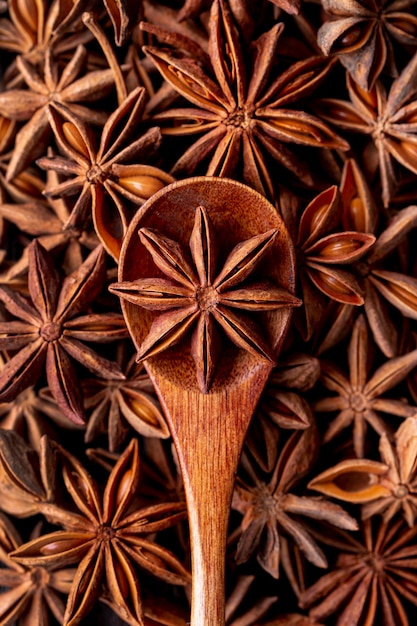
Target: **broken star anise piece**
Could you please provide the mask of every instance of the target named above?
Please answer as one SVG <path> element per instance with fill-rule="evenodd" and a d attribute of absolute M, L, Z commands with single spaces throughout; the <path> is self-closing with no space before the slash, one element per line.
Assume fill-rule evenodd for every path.
<path fill-rule="evenodd" d="M 30 300 L 8 287 L 0 287 L 0 300 L 14 317 L 12 321 L 0 322 L 0 349 L 17 351 L 0 372 L 0 401 L 13 401 L 18 393 L 36 382 L 46 369 L 46 375 L 50 389 L 64 415 L 76 423 L 84 423 L 84 411 L 77 371 L 74 366 L 74 360 L 104 377 L 124 379 L 118 365 L 99 355 L 84 343 L 90 341 L 103 343 L 127 337 L 127 331 L 120 313 L 81 314 L 101 291 L 106 277 L 106 263 L 104 250 L 98 246 L 80 267 L 61 282 L 50 254 L 35 240 L 29 246 L 29 287 Z"/>
<path fill-rule="evenodd" d="M 273 353 L 262 334 L 261 328 L 241 311 L 258 312 L 275 310 L 279 308 L 296 306 L 301 302 L 285 290 L 266 280 L 259 280 L 249 283 L 244 282 L 254 271 L 273 244 L 279 230 L 273 229 L 253 237 L 235 246 L 226 259 L 221 270 L 217 274 L 218 254 L 215 229 L 205 208 L 201 206 L 196 208 L 194 225 L 189 244 L 191 255 L 181 244 L 168 238 L 158 231 L 145 228 L 139 230 L 140 239 L 156 265 L 167 278 L 147 278 L 113 284 L 109 289 L 121 298 L 151 311 L 161 311 L 161 315 L 155 318 L 148 335 L 139 350 L 138 359 L 145 360 L 166 350 L 178 342 L 193 328 L 191 352 L 196 365 L 199 385 L 203 392 L 208 392 L 220 351 L 219 327 L 235 345 L 266 361 L 274 361 Z"/>

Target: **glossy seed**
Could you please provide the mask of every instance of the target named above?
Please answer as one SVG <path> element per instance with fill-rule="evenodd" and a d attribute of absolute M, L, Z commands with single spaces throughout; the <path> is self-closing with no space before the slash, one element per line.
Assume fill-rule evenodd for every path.
<path fill-rule="evenodd" d="M 348 30 L 343 36 L 340 40 L 341 48 L 345 48 L 350 47 L 358 43 L 362 36 L 362 31 L 360 27 L 355 27 Z"/>
<path fill-rule="evenodd" d="M 342 295 L 347 295 L 351 294 L 351 290 L 345 286 L 338 280 L 335 277 L 321 273 L 320 274 L 320 281 L 327 287 L 333 291 L 340 293 Z"/>
<path fill-rule="evenodd" d="M 356 196 L 350 201 L 350 217 L 353 225 L 353 229 L 360 232 L 365 232 L 365 210 L 364 203 L 360 197 Z"/>
<path fill-rule="evenodd" d="M 344 240 L 335 241 L 328 244 L 320 251 L 320 256 L 325 257 L 337 257 L 350 255 L 360 248 L 360 242 L 353 240 L 342 239 Z"/>
<path fill-rule="evenodd" d="M 404 288 L 403 286 L 394 284 L 395 283 L 389 283 L 389 290 L 404 304 L 416 310 L 417 312 L 417 294 L 411 292 Z"/>
<path fill-rule="evenodd" d="M 138 399 L 130 398 L 127 401 L 130 409 L 139 417 L 147 423 L 153 426 L 158 426 L 158 422 L 156 418 L 153 410 L 142 401 Z"/>
<path fill-rule="evenodd" d="M 118 180 L 120 186 L 127 191 L 139 197 L 145 199 L 149 198 L 155 193 L 164 187 L 165 183 L 157 177 L 144 175 L 140 176 L 124 177 Z"/>
<path fill-rule="evenodd" d="M 89 160 L 89 153 L 85 142 L 82 136 L 78 130 L 75 125 L 69 122 L 64 122 L 62 126 L 62 130 L 65 138 L 71 147 L 84 156 Z"/>
<path fill-rule="evenodd" d="M 124 474 L 120 482 L 119 483 L 115 497 L 116 505 L 119 505 L 121 501 L 125 498 L 129 490 L 132 483 L 132 470 L 128 469 Z"/>
<path fill-rule="evenodd" d="M 77 544 L 76 544 L 74 540 L 64 540 L 60 541 L 54 541 L 44 545 L 39 550 L 41 554 L 46 556 L 51 555 L 63 553 L 75 548 Z"/>

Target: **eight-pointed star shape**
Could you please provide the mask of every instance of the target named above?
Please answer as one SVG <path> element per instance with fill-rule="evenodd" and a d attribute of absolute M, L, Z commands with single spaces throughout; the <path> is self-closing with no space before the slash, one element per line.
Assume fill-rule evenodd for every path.
<path fill-rule="evenodd" d="M 201 391 L 208 392 L 220 350 L 220 339 L 216 323 L 235 345 L 264 360 L 274 361 L 273 351 L 268 345 L 258 325 L 241 310 L 262 312 L 299 305 L 300 301 L 287 291 L 266 280 L 257 280 L 253 282 L 242 284 L 254 270 L 273 246 L 278 230 L 273 229 L 253 237 L 235 246 L 228 256 L 220 272 L 217 275 L 218 253 L 215 229 L 205 208 L 201 206 L 196 209 L 194 225 L 189 244 L 191 256 L 181 244 L 168 238 L 158 231 L 141 227 L 139 234 L 141 241 L 152 257 L 155 264 L 167 278 L 145 278 L 113 284 L 109 289 L 121 298 L 149 310 L 162 312 L 153 322 L 148 335 L 138 350 L 138 360 L 145 360 L 158 354 L 177 343 L 193 328 L 191 352 L 196 365 L 198 381 Z"/>

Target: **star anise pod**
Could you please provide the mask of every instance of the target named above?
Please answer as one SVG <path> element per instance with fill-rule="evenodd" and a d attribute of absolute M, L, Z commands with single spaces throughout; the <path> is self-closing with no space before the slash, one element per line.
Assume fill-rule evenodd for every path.
<path fill-rule="evenodd" d="M 169 583 L 183 585 L 189 582 L 189 574 L 172 553 L 146 536 L 171 526 L 185 517 L 184 504 L 163 504 L 129 510 L 139 482 L 139 457 L 137 440 L 133 439 L 116 464 L 109 477 L 102 498 L 97 485 L 78 460 L 57 444 L 56 449 L 62 464 L 62 473 L 67 491 L 73 501 L 75 512 L 53 505 L 43 511 L 51 522 L 61 525 L 64 529 L 42 536 L 27 543 L 12 552 L 11 556 L 16 562 L 33 567 L 64 567 L 74 563 L 79 563 L 68 600 L 64 620 L 65 626 L 74 626 L 86 615 L 100 595 L 104 581 L 111 602 L 117 609 L 118 614 L 135 626 L 143 626 L 143 614 L 140 596 L 140 585 L 137 568 L 141 568 Z"/>
<path fill-rule="evenodd" d="M 7 401 L 13 400 L 18 393 L 38 380 L 46 367 L 46 375 L 50 389 L 64 415 L 76 423 L 84 423 L 84 409 L 74 360 L 105 377 L 124 379 L 124 377 L 117 364 L 99 355 L 83 342 L 87 341 L 106 342 L 126 337 L 127 333 L 121 314 L 112 313 L 90 313 L 80 315 L 101 291 L 106 277 L 105 253 L 101 247 L 97 247 L 79 268 L 61 282 L 52 258 L 35 239 L 29 246 L 29 300 L 7 287 L 0 287 L 0 299 L 15 319 L 8 322 L 0 322 L 0 348 L 17 351 L 0 372 L 0 400 Z"/>
<path fill-rule="evenodd" d="M 262 622 L 261 626 L 324 626 L 316 621 L 304 615 L 292 613 L 290 614 L 286 614 L 266 622 Z"/>
<path fill-rule="evenodd" d="M 302 212 L 301 217 L 295 216 L 291 202 L 286 201 L 287 197 L 283 198 L 282 208 L 284 219 L 296 243 L 296 252 L 299 270 L 299 290 L 305 306 L 300 311 L 304 318 L 298 320 L 299 326 L 305 340 L 310 339 L 324 308 L 324 303 L 322 295 L 342 303 L 358 306 L 363 305 L 364 301 L 361 288 L 353 272 L 348 270 L 349 266 L 363 257 L 375 242 L 375 235 L 352 230 L 342 230 L 342 207 L 338 188 L 334 186 L 325 190 L 315 197 Z"/>
<path fill-rule="evenodd" d="M 69 593 L 76 570 L 73 568 L 26 566 L 18 564 L 9 557 L 8 553 L 19 548 L 23 542 L 19 534 L 9 519 L 4 515 L 0 513 L 0 584 L 2 588 L 0 595 L 0 624 L 42 624 L 42 626 L 48 626 L 50 614 L 61 624 L 63 624 L 65 605 L 62 596 Z"/>
<path fill-rule="evenodd" d="M 274 229 L 253 237 L 236 245 L 225 260 L 222 269 L 218 271 L 218 249 L 215 230 L 205 207 L 196 207 L 194 225 L 189 244 L 191 255 L 182 245 L 151 229 L 143 228 L 139 230 L 140 239 L 156 265 L 167 278 L 150 278 L 118 283 L 111 286 L 110 290 L 121 298 L 151 311 L 162 311 L 161 315 L 156 317 L 146 338 L 139 349 L 138 360 L 145 360 L 175 345 L 194 327 L 191 350 L 197 369 L 198 382 L 202 391 L 208 392 L 221 348 L 218 326 L 235 345 L 266 361 L 274 361 L 273 354 L 262 334 L 261 328 L 242 311 L 263 312 L 299 305 L 299 300 L 283 289 L 266 280 L 258 280 L 251 283 L 244 282 L 254 271 L 271 249 L 278 231 Z"/>
<path fill-rule="evenodd" d="M 382 197 L 385 207 L 388 205 L 393 194 L 397 178 L 394 165 L 396 161 L 412 172 L 417 173 L 417 159 L 416 155 L 417 137 L 415 121 L 417 106 L 415 99 L 417 91 L 416 81 L 417 73 L 417 53 L 393 82 L 388 95 L 381 81 L 377 81 L 372 89 L 368 93 L 363 89 L 347 74 L 347 85 L 351 102 L 333 99 L 322 99 L 317 104 L 316 111 L 325 119 L 342 129 L 369 136 L 371 143 L 365 159 L 371 163 L 378 162 L 382 186 Z"/>
<path fill-rule="evenodd" d="M 183 48 L 168 49 L 149 47 L 143 48 L 162 75 L 176 91 L 192 104 L 193 108 L 173 108 L 153 116 L 153 120 L 163 124 L 162 134 L 177 136 L 202 135 L 177 161 L 171 173 L 175 176 L 193 173 L 200 162 L 208 162 L 207 175 L 236 177 L 237 170 L 242 181 L 264 194 L 274 197 L 273 177 L 267 165 L 270 158 L 307 183 L 312 183 L 309 167 L 286 146 L 293 144 L 314 147 L 348 149 L 348 145 L 316 117 L 304 111 L 292 108 L 298 101 L 309 96 L 328 74 L 332 63 L 322 57 L 315 57 L 295 64 L 275 78 L 272 74 L 279 39 L 284 25 L 279 22 L 252 44 L 253 61 L 248 67 L 241 41 L 225 0 L 214 0 L 209 19 L 209 56 L 194 43 L 182 40 Z M 170 44 L 170 34 L 150 25 L 142 26 Z"/>
<path fill-rule="evenodd" d="M 321 380 L 327 389 L 335 392 L 337 396 L 323 397 L 315 402 L 314 409 L 317 413 L 338 411 L 336 418 L 331 422 L 324 436 L 323 442 L 329 442 L 344 429 L 353 424 L 353 439 L 355 454 L 363 458 L 367 425 L 371 426 L 380 436 L 390 427 L 380 416 L 380 412 L 405 418 L 414 415 L 417 409 L 402 400 L 387 398 L 383 395 L 403 380 L 417 364 L 417 350 L 385 362 L 370 376 L 370 356 L 372 348 L 365 318 L 361 314 L 356 321 L 348 349 L 349 377 L 333 362 L 321 360 Z"/>
<path fill-rule="evenodd" d="M 7 50 L 22 56 L 27 60 L 37 65 L 42 63 L 47 49 L 53 50 L 55 55 L 60 55 L 73 49 L 90 38 L 89 34 L 79 33 L 58 38 L 54 37 L 53 30 L 58 15 L 58 0 L 50 2 L 43 0 L 8 0 L 8 6 L 9 18 L 0 18 L 0 49 Z M 9 88 L 22 81 L 15 59 L 5 70 L 5 81 Z"/>
<path fill-rule="evenodd" d="M 38 455 L 14 430 L 0 430 L 0 509 L 5 512 L 16 517 L 26 518 L 41 512 L 43 506 L 51 500 L 54 489 L 54 482 L 52 477 L 55 471 L 55 460 L 50 448 L 49 442 L 46 437 L 42 438 Z"/>
<path fill-rule="evenodd" d="M 257 623 L 269 613 L 270 607 L 275 604 L 278 599 L 277 596 L 267 596 L 261 597 L 254 587 L 256 579 L 255 575 L 240 575 L 237 579 L 235 584 L 228 596 L 226 601 L 225 616 L 226 626 L 251 626 Z"/>
<path fill-rule="evenodd" d="M 38 160 L 40 167 L 71 178 L 59 184 L 48 185 L 44 194 L 51 198 L 63 196 L 78 196 L 65 224 L 65 229 L 85 229 L 92 214 L 95 229 L 107 251 L 117 259 L 120 252 L 121 242 L 126 232 L 132 213 L 128 205 L 137 207 L 166 184 L 173 182 L 173 178 L 158 168 L 145 164 L 149 157 L 158 147 L 160 140 L 160 130 L 154 127 L 142 134 L 137 130 L 146 102 L 145 88 L 136 88 L 111 115 L 104 125 L 98 150 L 90 128 L 63 106 L 57 104 L 49 112 L 49 119 L 57 144 L 65 156 L 44 157 Z"/>
<path fill-rule="evenodd" d="M 123 345 L 119 345 L 116 361 L 125 375 L 125 380 L 94 377 L 82 381 L 82 385 L 85 407 L 89 414 L 85 437 L 85 442 L 90 443 L 99 433 L 104 432 L 108 434 L 109 444 L 109 451 L 115 451 L 120 447 L 129 432 L 129 426 L 145 437 L 168 438 L 170 434 L 160 405 L 158 401 L 151 381 L 142 364 L 137 364 L 134 357 L 127 358 L 128 352 Z"/>
<path fill-rule="evenodd" d="M 387 357 L 392 357 L 398 354 L 398 324 L 394 312 L 388 303 L 395 307 L 404 317 L 417 319 L 417 282 L 414 277 L 391 269 L 399 269 L 398 260 L 392 265 L 393 255 L 398 259 L 398 251 L 405 245 L 407 234 L 417 226 L 417 207 L 413 205 L 401 210 L 389 221 L 384 230 L 378 234 L 378 216 L 382 216 L 375 203 L 363 172 L 355 161 L 349 159 L 344 167 L 340 186 L 341 202 L 343 209 L 342 224 L 345 229 L 378 235 L 374 244 L 352 268 L 360 286 L 364 301 L 363 311 L 366 316 L 376 344 Z M 317 340 L 318 349 L 321 353 L 343 337 L 353 323 L 354 313 L 350 305 L 342 305 L 335 311 L 330 311 L 330 319 L 322 319 L 321 325 L 325 326 L 326 338 L 321 338 L 319 330 Z"/>
<path fill-rule="evenodd" d="M 362 259 L 356 268 L 365 292 L 365 304 L 364 309 L 376 342 L 386 356 L 392 356 L 398 353 L 400 349 L 398 335 L 398 327 L 395 323 L 392 306 L 406 318 L 417 319 L 417 281 L 414 276 L 399 270 L 398 252 L 402 246 L 406 245 L 406 237 L 411 230 L 417 226 L 417 206 L 413 205 L 397 213 L 377 239 L 374 248 Z M 397 252 L 395 264 L 389 265 L 386 261 L 393 252 Z"/>
<path fill-rule="evenodd" d="M 404 3 L 400 0 L 322 0 L 322 5 L 329 19 L 319 28 L 317 35 L 319 45 L 325 54 L 336 54 L 358 85 L 366 91 L 372 88 L 384 68 L 392 75 L 397 75 L 392 45 L 396 41 L 405 46 L 417 46 L 417 18 L 413 13 L 415 1 Z"/>
<path fill-rule="evenodd" d="M 42 389 L 38 391 L 33 387 L 29 387 L 18 394 L 14 400 L 10 402 L 0 403 L 0 429 L 12 430 L 20 434 L 35 450 L 39 451 L 41 439 L 46 433 L 50 437 L 57 436 L 52 424 L 54 423 L 63 428 L 71 428 L 75 425 L 65 417 L 52 397 L 48 396 L 48 389 Z"/>
<path fill-rule="evenodd" d="M 0 93 L 0 113 L 9 119 L 27 122 L 17 134 L 15 146 L 7 171 L 7 178 L 12 179 L 37 157 L 41 155 L 48 144 L 50 132 L 48 111 L 55 103 L 64 104 L 75 114 L 81 118 L 95 124 L 104 124 L 107 118 L 105 113 L 87 107 L 86 103 L 95 102 L 109 95 L 114 85 L 114 77 L 111 69 L 91 71 L 80 77 L 86 61 L 87 50 L 80 44 L 63 70 L 53 56 L 51 50 L 47 49 L 42 71 L 38 71 L 36 67 L 21 56 L 17 58 L 16 63 L 28 89 L 12 89 Z"/>
<path fill-rule="evenodd" d="M 295 431 L 290 437 L 284 447 L 272 474 L 265 479 L 260 471 L 249 462 L 243 454 L 243 467 L 249 478 L 246 482 L 239 473 L 232 506 L 244 515 L 241 525 L 242 533 L 237 547 L 236 558 L 237 563 L 244 563 L 256 552 L 259 564 L 273 577 L 278 578 L 279 572 L 281 533 L 289 538 L 301 551 L 310 562 L 319 567 L 327 567 L 327 561 L 322 551 L 300 517 L 324 520 L 339 527 L 352 530 L 358 528 L 355 520 L 340 507 L 322 499 L 293 493 L 293 488 L 311 468 L 317 449 L 317 438 L 314 425 L 305 430 Z"/>
<path fill-rule="evenodd" d="M 182 20 L 196 17 L 210 8 L 213 0 L 185 0 L 181 9 L 178 15 L 178 20 Z M 297 14 L 300 12 L 301 0 L 269 0 L 274 4 L 285 11 L 290 14 Z M 246 5 L 254 5 L 247 0 L 229 0 L 230 7 L 235 15 L 248 10 Z M 251 8 L 254 10 L 253 6 Z"/>
<path fill-rule="evenodd" d="M 378 514 L 383 515 L 384 522 L 388 523 L 401 509 L 404 517 L 410 528 L 414 527 L 417 511 L 417 420 L 414 416 L 405 420 L 395 433 L 392 443 L 385 432 L 381 435 L 379 450 L 382 463 L 377 462 L 366 459 L 362 461 L 354 460 L 346 460 L 320 474 L 309 483 L 309 487 L 327 495 L 349 502 L 363 504 L 362 513 L 362 518 L 367 519 Z"/>
<path fill-rule="evenodd" d="M 88 229 L 84 230 L 66 226 L 71 210 L 66 198 L 46 198 L 39 199 L 33 198 L 22 198 L 23 202 L 18 202 L 16 197 L 14 202 L 0 203 L 0 215 L 8 222 L 17 226 L 20 232 L 24 234 L 24 243 L 28 244 L 26 235 L 33 235 L 43 247 L 62 258 L 61 267 L 66 273 L 70 273 L 80 266 L 85 256 L 85 251 L 93 249 L 100 243 L 93 230 Z M 11 279 L 26 273 L 28 269 L 28 248 L 26 244 L 20 259 L 14 261 L 7 273 L 7 277 Z M 48 185 L 58 184 L 58 179 L 56 173 L 51 171 L 48 175 Z M 9 183 L 5 183 L 7 189 L 19 182 L 19 178 L 23 177 L 24 171 Z"/>
<path fill-rule="evenodd" d="M 377 519 L 363 522 L 361 526 L 363 540 L 359 541 L 346 533 L 341 533 L 332 540 L 328 535 L 328 542 L 340 551 L 335 567 L 303 593 L 300 604 L 304 608 L 314 606 L 310 611 L 311 619 L 326 620 L 330 615 L 336 614 L 335 626 L 356 626 L 372 624 L 383 624 L 387 626 L 410 626 L 406 608 L 410 603 L 415 606 L 417 602 L 417 577 L 415 570 L 417 555 L 417 525 L 408 530 L 402 519 L 381 524 Z"/>
<path fill-rule="evenodd" d="M 113 26 L 115 43 L 119 46 L 123 45 L 129 37 L 134 26 L 140 17 L 140 3 L 129 0 L 103 0 L 103 4 L 111 20 Z M 97 0 L 57 0 L 57 19 L 54 34 L 62 36 L 72 30 L 76 30 L 82 20 L 83 14 L 87 11 L 101 9 L 101 3 Z"/>

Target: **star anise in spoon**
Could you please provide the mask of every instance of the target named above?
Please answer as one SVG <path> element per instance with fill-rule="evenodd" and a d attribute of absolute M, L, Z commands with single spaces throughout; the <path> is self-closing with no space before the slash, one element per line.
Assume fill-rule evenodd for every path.
<path fill-rule="evenodd" d="M 194 226 L 189 243 L 190 253 L 179 243 L 168 238 L 158 231 L 145 228 L 139 230 L 140 239 L 156 265 L 165 277 L 147 278 L 113 284 L 109 289 L 121 298 L 151 311 L 160 311 L 161 315 L 156 317 L 145 340 L 139 348 L 138 359 L 145 360 L 166 350 L 177 343 L 193 328 L 191 352 L 196 365 L 198 382 L 202 391 L 207 392 L 210 386 L 221 348 L 219 327 L 236 346 L 251 353 L 265 361 L 273 361 L 273 354 L 258 324 L 244 312 L 266 312 L 280 308 L 297 306 L 300 301 L 282 288 L 267 280 L 256 280 L 249 283 L 245 282 L 270 251 L 278 231 L 274 229 L 253 237 L 235 246 L 226 259 L 220 272 L 218 268 L 219 255 L 216 232 L 206 209 L 201 206 L 196 208 Z"/>

